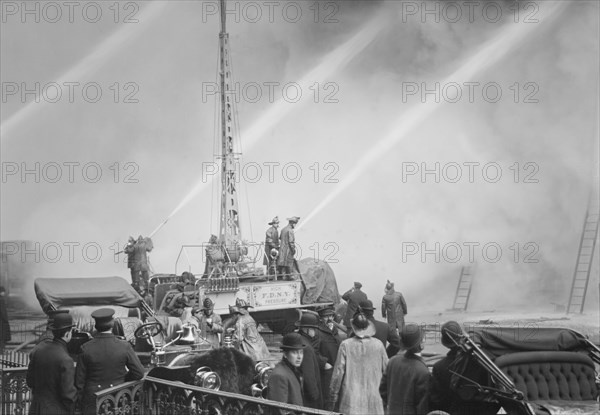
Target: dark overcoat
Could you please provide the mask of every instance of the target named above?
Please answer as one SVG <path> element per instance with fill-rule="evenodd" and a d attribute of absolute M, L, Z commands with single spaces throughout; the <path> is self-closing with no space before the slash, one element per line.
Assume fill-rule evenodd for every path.
<path fill-rule="evenodd" d="M 303 380 L 300 370 L 295 371 L 287 361 L 281 360 L 275 367 L 269 377 L 267 393 L 267 399 L 283 403 L 298 405 L 302 406 L 304 405 L 302 389 L 302 384 Z"/>
<path fill-rule="evenodd" d="M 347 302 L 347 308 L 346 313 L 343 320 L 345 326 L 349 328 L 351 327 L 351 320 L 357 310 L 358 306 L 360 302 L 368 300 L 367 295 L 359 289 L 352 289 L 343 294 L 342 299 Z"/>
<path fill-rule="evenodd" d="M 0 344 L 3 344 L 11 340 L 11 334 L 5 297 L 0 296 Z"/>
<path fill-rule="evenodd" d="M 428 406 L 430 379 L 430 373 L 424 361 L 418 356 L 411 352 L 407 352 L 403 355 L 397 355 L 390 359 L 385 372 L 381 380 L 380 389 L 380 394 L 383 400 L 387 415 L 425 415 L 429 412 Z"/>
<path fill-rule="evenodd" d="M 321 355 L 326 358 L 328 363 L 334 366 L 336 361 L 341 339 L 338 334 L 338 330 L 335 326 L 332 330 L 326 325 L 321 322 L 319 326 L 320 347 L 319 350 Z M 329 401 L 329 388 L 333 372 L 333 369 L 327 370 L 321 369 L 321 377 L 323 396 L 324 403 Z"/>
<path fill-rule="evenodd" d="M 72 413 L 74 403 L 78 394 L 74 384 L 75 372 L 74 360 L 68 355 L 66 342 L 61 339 L 55 339 L 38 345 L 31 355 L 26 377 L 27 384 L 32 390 L 33 396 L 29 411 L 29 415 L 67 415 Z"/>
<path fill-rule="evenodd" d="M 304 351 L 304 355 L 301 366 L 304 379 L 303 383 L 304 399 L 304 406 L 316 409 L 323 409 L 323 402 L 321 378 L 321 372 L 320 374 L 321 364 L 317 354 L 312 345 L 312 339 L 311 339 L 301 333 L 302 341 L 305 346 Z"/>
<path fill-rule="evenodd" d="M 404 317 L 407 313 L 407 306 L 404 297 L 400 292 L 395 291 L 391 291 L 382 297 L 382 316 L 387 319 L 389 326 L 393 328 L 397 328 L 401 332 L 404 325 Z"/>
<path fill-rule="evenodd" d="M 280 235 L 280 250 L 279 255 L 277 258 L 277 266 L 283 266 L 293 268 L 294 264 L 294 256 L 296 252 L 295 241 L 295 237 L 293 228 L 289 225 L 288 225 L 282 229 Z"/>
<path fill-rule="evenodd" d="M 144 373 L 144 368 L 129 342 L 110 333 L 98 333 L 96 337 L 83 345 L 78 361 L 75 380 L 75 384 L 78 390 L 82 395 L 83 415 L 96 414 L 94 393 L 106 388 L 119 385 L 126 381 L 143 379 Z"/>
<path fill-rule="evenodd" d="M 270 250 L 275 249 L 280 250 L 279 233 L 278 229 L 274 226 L 272 226 L 266 231 L 265 244 L 265 253 L 266 255 L 263 260 L 263 265 L 270 265 Z"/>
<path fill-rule="evenodd" d="M 397 331 L 384 322 L 376 320 L 373 318 L 369 317 L 369 320 L 375 325 L 376 331 L 374 337 L 380 340 L 386 348 L 389 357 L 396 355 L 401 348 L 401 341 Z"/>

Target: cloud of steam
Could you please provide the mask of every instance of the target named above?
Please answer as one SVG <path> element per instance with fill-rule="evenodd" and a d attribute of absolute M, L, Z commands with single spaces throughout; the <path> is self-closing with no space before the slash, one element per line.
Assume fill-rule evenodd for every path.
<path fill-rule="evenodd" d="M 592 2 L 567 4 L 555 20 L 545 22 L 547 2 L 539 2 L 539 27 L 517 45 L 511 45 L 510 52 L 476 76 L 478 83 L 497 82 L 505 95 L 497 104 L 481 99 L 443 105 L 373 163 L 352 184 L 296 234 L 304 255 L 329 256 L 342 292 L 356 280 L 361 280 L 368 295 L 377 303 L 387 279 L 393 280 L 412 308 L 450 308 L 463 258 L 455 263 L 414 256 L 402 262 L 402 243 L 413 242 L 431 249 L 436 243 L 497 242 L 504 251 L 499 262 L 487 262 L 478 255 L 472 307 L 482 309 L 532 306 L 546 309 L 553 302 L 566 303 L 592 174 L 597 165 L 598 5 Z M 157 20 L 138 23 L 145 36 L 136 37 L 129 47 L 114 50 L 100 72 L 70 81 L 94 81 L 107 85 L 131 81 L 139 84 L 139 104 L 88 103 L 47 105 L 29 121 L 13 129 L 10 140 L 2 142 L 2 162 L 99 162 L 104 178 L 97 183 L 84 182 L 33 183 L 10 180 L 2 184 L 1 239 L 27 239 L 48 242 L 97 242 L 104 253 L 98 262 L 84 261 L 80 252 L 73 262 L 42 263 L 44 276 L 128 275 L 122 256 L 115 263 L 113 246 L 122 247 L 129 235 L 147 234 L 168 215 L 202 174 L 202 163 L 214 161 L 214 97 L 202 97 L 203 83 L 215 81 L 218 21 L 211 17 L 202 23 L 200 3 L 171 1 Z M 328 78 L 337 85 L 336 103 L 323 103 L 324 88 L 319 102 L 304 106 L 291 103 L 288 114 L 262 134 L 258 144 L 244 152 L 242 163 L 281 163 L 272 183 L 266 179 L 266 168 L 260 181 L 240 183 L 243 231 L 260 241 L 268 219 L 295 215 L 305 218 L 337 185 L 324 180 L 327 175 L 341 182 L 412 105 L 421 105 L 419 96 L 402 102 L 403 82 L 439 82 L 501 31 L 515 24 L 510 2 L 500 3 L 505 13 L 497 24 L 477 17 L 474 22 L 422 21 L 402 14 L 403 2 L 339 2 L 338 23 L 314 23 L 308 1 L 303 11 L 309 17 L 293 24 L 283 20 L 229 23 L 237 82 L 297 82 L 326 56 L 357 33 L 371 17 L 382 10 L 395 21 L 345 67 Z M 57 74 L 66 72 L 61 62 L 76 63 L 115 26 L 85 26 L 67 27 L 35 26 L 39 36 L 59 45 L 55 59 L 26 36 L 16 36 L 32 28 L 9 23 L 3 26 L 3 44 L 9 35 L 17 48 L 31 52 L 17 60 L 2 60 L 3 80 L 42 79 L 52 75 L 30 67 L 40 53 Z M 180 210 L 155 237 L 152 264 L 156 272 L 173 272 L 181 243 L 199 244 L 215 231 L 217 202 L 206 191 Z M 419 174 L 402 181 L 402 163 L 426 163 L 430 168 L 434 163 L 497 162 L 503 167 L 503 179 L 491 184 L 479 178 L 473 182 L 421 181 Z M 254 103 L 242 99 L 238 105 L 240 129 L 248 128 L 273 106 L 265 98 Z M 302 178 L 294 183 L 282 179 L 281 166 L 293 161 L 302 167 Z M 538 84 L 537 103 L 523 103 L 526 82 Z M 523 263 L 526 242 L 537 243 L 536 263 Z M 523 183 L 527 161 L 537 164 L 536 183 Z M 137 183 L 124 183 L 126 162 L 135 162 Z M 3 122 L 23 106 L 11 101 L 1 109 Z M 520 101 L 515 104 L 510 86 L 519 83 Z M 590 288 L 589 308 L 598 303 L 597 291 Z M 120 180 L 115 184 L 113 163 L 119 162 Z M 519 163 L 519 183 L 514 182 L 513 163 Z M 597 287 L 598 264 L 592 280 L 589 287 Z"/>

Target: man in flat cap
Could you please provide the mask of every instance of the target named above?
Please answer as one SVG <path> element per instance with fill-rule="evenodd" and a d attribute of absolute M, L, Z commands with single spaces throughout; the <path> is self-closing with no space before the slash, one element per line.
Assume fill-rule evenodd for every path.
<path fill-rule="evenodd" d="M 268 275 L 276 275 L 276 258 L 278 254 L 280 247 L 278 225 L 279 227 L 279 220 L 277 216 L 275 216 L 272 221 L 267 224 L 272 226 L 266 230 L 265 244 L 265 248 L 264 250 L 265 254 L 263 264 L 267 266 L 267 271 Z M 277 254 L 273 255 L 271 254 L 275 252 L 276 250 Z"/>
<path fill-rule="evenodd" d="M 342 340 L 339 335 L 338 328 L 334 323 L 335 311 L 332 307 L 327 307 L 320 310 L 319 315 L 320 320 L 318 326 L 320 342 L 319 349 L 319 353 L 326 358 L 328 363 L 332 366 L 335 365 L 337 358 L 338 350 Z M 329 390 L 332 374 L 332 370 L 327 370 L 323 369 L 321 372 L 321 379 L 324 403 L 329 401 Z"/>
<path fill-rule="evenodd" d="M 113 316 L 115 310 L 108 308 L 102 308 L 93 312 L 92 316 L 95 320 L 95 327 L 98 333 L 94 338 L 82 346 L 82 351 L 79 357 L 76 372 L 75 384 L 82 397 L 83 415 L 92 415 L 96 413 L 94 393 L 107 388 L 118 385 L 126 381 L 143 379 L 144 373 L 144 368 L 128 341 L 115 336 L 112 332 L 114 324 Z"/>
<path fill-rule="evenodd" d="M 352 288 L 342 295 L 342 299 L 347 302 L 347 309 L 343 321 L 349 332 L 351 331 L 351 320 L 357 310 L 358 306 L 361 301 L 366 301 L 367 297 L 365 293 L 361 291 L 362 285 L 360 282 L 354 282 L 353 288 Z"/>
<path fill-rule="evenodd" d="M 285 279 L 291 280 L 292 279 L 291 275 L 294 270 L 294 265 L 295 261 L 294 256 L 296 252 L 294 229 L 300 218 L 296 216 L 287 219 L 289 224 L 281 230 L 280 239 L 280 245 L 281 249 L 277 258 L 278 279 L 281 279 L 281 275 Z"/>
<path fill-rule="evenodd" d="M 73 319 L 67 312 L 55 315 L 50 326 L 53 334 L 53 340 L 40 343 L 30 355 L 30 361 L 27 372 L 26 380 L 27 384 L 32 390 L 33 399 L 30 408 L 30 414 L 41 414 L 66 415 L 71 414 L 78 394 L 74 384 L 75 371 L 74 362 L 67 352 L 67 344 L 72 338 Z"/>

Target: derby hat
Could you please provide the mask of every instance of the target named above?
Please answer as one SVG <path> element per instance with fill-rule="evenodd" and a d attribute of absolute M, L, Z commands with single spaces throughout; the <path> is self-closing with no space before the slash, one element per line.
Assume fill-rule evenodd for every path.
<path fill-rule="evenodd" d="M 458 343 L 458 336 L 462 335 L 462 331 L 461 327 L 459 323 L 455 321 L 448 321 L 442 325 L 441 330 L 441 341 L 444 346 L 450 349 L 451 348 L 457 347 L 456 343 L 451 339 L 455 339 Z"/>
<path fill-rule="evenodd" d="M 68 312 L 55 314 L 52 322 L 50 325 L 51 330 L 54 331 L 70 328 L 74 327 L 72 316 Z"/>
<path fill-rule="evenodd" d="M 371 300 L 364 300 L 359 302 L 359 307 L 363 309 L 363 310 L 367 310 L 371 311 L 375 310 L 375 309 Z"/>
<path fill-rule="evenodd" d="M 302 336 L 297 333 L 288 333 L 283 337 L 281 346 L 279 347 L 283 350 L 293 350 L 302 349 L 306 347 L 302 340 Z"/>
<path fill-rule="evenodd" d="M 364 314 L 359 312 L 360 313 L 356 313 L 351 321 L 351 325 L 354 333 L 357 337 L 366 337 L 373 336 L 376 332 L 375 326 Z"/>
<path fill-rule="evenodd" d="M 318 323 L 319 323 L 317 315 L 314 314 L 310 312 L 302 312 L 302 314 L 300 320 L 295 322 L 295 326 L 298 327 L 303 327 L 318 328 Z"/>
<path fill-rule="evenodd" d="M 300 217 L 294 216 L 291 217 L 286 219 L 290 222 L 292 222 L 297 223 L 300 219 Z"/>
<path fill-rule="evenodd" d="M 416 324 L 412 323 L 408 323 L 403 327 L 401 334 L 401 339 L 404 349 L 408 350 L 413 349 L 417 347 L 421 344 L 423 337 L 423 332 L 420 326 Z"/>
<path fill-rule="evenodd" d="M 268 225 L 279 224 L 279 221 L 278 216 L 275 216 L 272 220 L 272 221 L 268 223 Z"/>

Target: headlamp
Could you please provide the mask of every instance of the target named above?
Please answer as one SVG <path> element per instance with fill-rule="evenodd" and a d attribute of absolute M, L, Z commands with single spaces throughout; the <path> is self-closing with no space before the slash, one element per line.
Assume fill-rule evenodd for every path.
<path fill-rule="evenodd" d="M 216 373 L 211 371 L 209 367 L 204 366 L 197 369 L 195 376 L 194 384 L 201 387 L 214 390 L 219 390 L 221 385 L 220 377 Z"/>
<path fill-rule="evenodd" d="M 260 362 L 255 365 L 255 368 L 257 382 L 262 386 L 260 387 L 265 388 L 268 384 L 269 377 L 272 371 L 272 369 L 267 363 L 263 362 Z"/>

